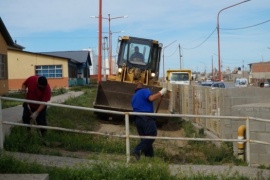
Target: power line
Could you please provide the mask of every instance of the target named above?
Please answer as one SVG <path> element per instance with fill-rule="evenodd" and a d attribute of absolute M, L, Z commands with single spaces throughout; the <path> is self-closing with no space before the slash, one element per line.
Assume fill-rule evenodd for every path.
<path fill-rule="evenodd" d="M 219 29 L 226 30 L 236 30 L 245 29 L 253 27 L 260 25 L 261 25 L 270 21 L 270 20 L 268 20 L 254 25 L 238 28 L 230 28 L 232 29 L 228 28 L 221 28 Z"/>
<path fill-rule="evenodd" d="M 178 46 L 173 53 L 165 57 L 170 57 L 174 55 L 178 49 Z"/>
<path fill-rule="evenodd" d="M 261 25 L 270 21 L 270 20 L 268 20 L 257 24 L 245 27 L 237 28 L 231 28 L 233 29 L 225 28 L 221 28 L 219 29 L 226 30 L 237 30 L 250 28 Z M 190 48 L 184 48 L 183 46 L 183 49 L 190 50 L 195 49 L 199 47 L 207 41 L 213 34 L 217 29 L 216 27 L 211 34 L 202 42 L 198 45 L 194 47 Z"/>
<path fill-rule="evenodd" d="M 196 46 L 191 48 L 182 48 L 188 50 L 194 49 L 199 47 L 207 41 L 213 34 L 216 30 L 216 27 L 213 31 L 203 42 Z"/>

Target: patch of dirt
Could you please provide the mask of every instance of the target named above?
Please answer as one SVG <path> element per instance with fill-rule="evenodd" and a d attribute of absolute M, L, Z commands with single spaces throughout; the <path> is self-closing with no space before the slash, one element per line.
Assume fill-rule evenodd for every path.
<path fill-rule="evenodd" d="M 181 147 L 185 146 L 187 143 L 187 141 L 175 140 L 167 140 L 157 139 L 154 143 L 154 147 L 157 147 L 164 150 L 167 154 L 173 155 L 177 155 L 181 149 Z M 105 122 L 98 123 L 100 124 L 92 131 L 113 135 L 125 135 L 125 127 L 124 123 L 116 123 L 115 125 L 115 122 L 105 121 Z M 175 122 L 171 121 L 173 122 L 169 122 L 161 127 L 158 128 L 158 135 L 156 136 L 165 137 L 183 137 L 185 136 L 184 129 L 178 124 L 180 123 Z M 57 152 L 61 154 L 62 156 L 73 157 L 82 158 L 86 158 L 86 159 L 90 157 L 92 158 L 96 156 L 100 156 L 100 154 L 89 152 L 80 151 L 72 152 L 66 151 L 62 149 L 56 147 L 60 147 L 61 142 L 60 145 L 54 144 L 53 143 L 54 148 L 53 149 L 44 147 L 46 148 L 42 149 L 47 152 L 47 153 L 51 151 L 53 153 Z M 121 155 L 123 156 L 119 155 L 113 155 L 117 159 L 126 159 L 125 154 Z M 136 130 L 130 133 L 135 135 L 137 134 Z M 111 156 L 107 154 L 102 154 L 102 157 L 109 156 Z M 136 127 L 132 127 L 130 128 L 134 128 Z"/>
<path fill-rule="evenodd" d="M 185 137 L 185 133 L 183 128 L 177 122 L 173 121 L 170 121 L 172 122 L 168 122 L 165 126 L 164 124 L 159 130 L 158 128 L 158 136 L 161 137 Z M 184 147 L 187 143 L 187 141 L 179 140 L 156 140 L 155 144 L 153 144 L 157 147 L 164 149 L 164 151 L 168 154 L 173 155 L 177 155 L 181 149 L 181 147 Z"/>
<path fill-rule="evenodd" d="M 95 130 L 102 133 L 111 134 L 125 134 L 125 126 L 121 125 L 118 125 L 106 123 L 102 123 L 100 124 L 98 129 Z"/>
<path fill-rule="evenodd" d="M 185 136 L 184 129 L 180 126 L 178 122 L 172 121 L 158 128 L 158 136 L 163 137 L 183 137 Z M 187 141 L 177 140 L 161 140 L 159 139 L 154 142 L 154 146 L 164 149 L 168 154 L 175 155 L 179 153 L 179 149 L 187 144 Z M 120 125 L 111 124 L 109 123 L 101 123 L 97 130 L 96 131 L 108 134 L 116 135 L 114 134 L 123 135 L 125 134 L 125 128 L 124 124 Z"/>

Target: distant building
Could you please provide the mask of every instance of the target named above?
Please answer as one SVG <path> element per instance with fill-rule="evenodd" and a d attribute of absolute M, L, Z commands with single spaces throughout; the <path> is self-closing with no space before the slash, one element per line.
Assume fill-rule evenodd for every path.
<path fill-rule="evenodd" d="M 24 80 L 30 76 L 35 75 L 41 75 L 46 76 L 51 87 L 56 89 L 59 88 L 64 88 L 68 87 L 68 59 L 66 58 L 59 57 L 24 51 L 9 49 L 8 52 L 8 58 L 7 62 L 8 68 L 8 90 L 17 90 L 21 89 L 21 86 Z"/>
<path fill-rule="evenodd" d="M 265 62 L 251 63 L 249 65 L 250 67 L 249 80 L 251 84 L 258 86 L 263 82 L 270 82 L 270 61 Z"/>
<path fill-rule="evenodd" d="M 90 73 L 89 69 L 91 65 L 91 54 L 87 51 L 65 51 L 57 52 L 35 53 L 31 52 L 23 51 L 24 47 L 19 45 L 13 41 L 3 22 L 0 17 L 0 94 L 4 94 L 11 90 L 17 90 L 21 88 L 21 85 L 26 78 L 33 75 L 42 75 L 47 77 L 48 81 L 52 88 L 63 88 L 71 86 L 80 85 L 85 85 L 89 84 Z"/>
<path fill-rule="evenodd" d="M 91 59 L 91 51 L 81 50 L 79 51 L 63 51 L 45 52 L 41 52 L 41 54 L 49 55 L 53 56 L 60 57 L 68 59 L 68 86 L 84 85 L 88 85 L 90 82 L 90 68 L 92 64 Z"/>

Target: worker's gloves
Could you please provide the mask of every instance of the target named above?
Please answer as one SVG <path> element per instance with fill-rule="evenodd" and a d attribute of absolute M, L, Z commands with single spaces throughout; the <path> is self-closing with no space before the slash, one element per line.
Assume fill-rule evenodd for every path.
<path fill-rule="evenodd" d="M 37 117 L 39 113 L 36 111 L 33 113 L 32 114 L 30 117 L 34 120 L 36 120 Z"/>
<path fill-rule="evenodd" d="M 26 94 L 27 92 L 27 90 L 26 89 L 22 89 L 20 90 L 21 94 Z"/>
<path fill-rule="evenodd" d="M 167 93 L 167 88 L 162 88 L 159 92 L 162 96 Z"/>

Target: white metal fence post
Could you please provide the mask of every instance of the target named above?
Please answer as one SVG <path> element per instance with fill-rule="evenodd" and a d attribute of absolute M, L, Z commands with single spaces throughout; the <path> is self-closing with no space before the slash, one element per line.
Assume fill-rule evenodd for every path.
<path fill-rule="evenodd" d="M 129 134 L 130 136 L 129 128 L 130 130 L 129 125 L 129 114 L 127 113 L 125 113 L 125 122 L 126 136 L 126 151 L 127 159 L 127 163 L 129 163 L 130 159 L 130 141 L 129 137 L 130 139 Z"/>
<path fill-rule="evenodd" d="M 4 148 L 4 137 L 3 122 L 3 118 L 2 113 L 3 115 L 2 106 L 2 101 L 0 97 L 0 149 L 3 150 Z"/>
<path fill-rule="evenodd" d="M 246 160 L 248 164 L 248 166 L 252 166 L 250 164 L 250 124 L 249 117 L 247 117 L 246 122 L 246 141 L 247 139 L 246 146 Z"/>

